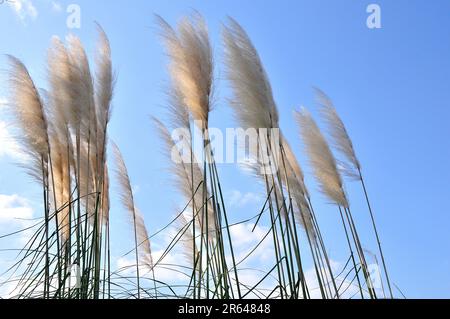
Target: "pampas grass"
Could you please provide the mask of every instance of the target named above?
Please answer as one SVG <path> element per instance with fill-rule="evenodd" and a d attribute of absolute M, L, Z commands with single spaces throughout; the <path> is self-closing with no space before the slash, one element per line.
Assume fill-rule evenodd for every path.
<path fill-rule="evenodd" d="M 23 280 L 37 283 L 36 288 L 31 285 L 22 286 L 20 292 L 22 296 L 38 296 L 46 298 L 99 298 L 101 277 L 100 273 L 101 259 L 109 269 L 109 185 L 106 161 L 107 126 L 110 115 L 110 107 L 114 83 L 108 38 L 99 27 L 100 38 L 97 61 L 97 76 L 95 85 L 88 58 L 80 39 L 73 36 L 68 37 L 67 46 L 57 38 L 53 38 L 48 54 L 48 90 L 40 94 L 24 64 L 14 57 L 10 57 L 11 70 L 10 75 L 11 99 L 15 105 L 16 122 L 22 132 L 24 146 L 31 159 L 29 170 L 42 186 L 44 198 L 44 221 L 32 240 L 28 242 L 18 267 L 27 259 L 31 259 L 22 276 Z M 70 270 L 74 264 L 80 269 L 80 287 L 73 289 L 69 284 Z M 108 254 L 107 258 L 102 251 L 103 242 Z M 108 281 L 109 276 L 104 271 L 103 282 Z M 42 265 L 44 272 L 38 271 Z M 102 235 L 106 229 L 107 236 Z"/>
<path fill-rule="evenodd" d="M 44 251 L 45 249 L 45 259 L 43 295 L 48 297 L 50 288 L 49 269 L 49 205 L 50 201 L 49 196 L 49 166 L 50 146 L 48 130 L 48 124 L 42 99 L 25 65 L 18 59 L 12 56 L 8 56 L 11 68 L 10 78 L 11 96 L 11 100 L 14 101 L 14 112 L 16 116 L 16 120 L 23 133 L 21 140 L 23 144 L 25 153 L 28 153 L 31 159 L 29 166 L 27 167 L 30 174 L 39 181 L 42 186 L 43 191 L 45 235 Z M 55 197 L 54 189 L 53 193 Z"/>
<path fill-rule="evenodd" d="M 225 55 L 226 74 L 232 89 L 233 97 L 230 103 L 235 113 L 236 118 L 243 128 L 271 128 L 278 127 L 278 112 L 273 98 L 270 84 L 257 52 L 246 33 L 236 21 L 229 19 L 229 24 L 223 28 L 223 39 Z M 276 267 L 281 299 L 288 295 L 285 291 L 287 285 L 291 295 L 297 294 L 292 284 L 295 280 L 293 270 L 293 256 L 290 251 L 283 229 L 286 225 L 282 223 L 279 213 L 282 212 L 286 221 L 289 216 L 280 186 L 274 179 L 269 177 L 266 169 L 259 159 L 267 157 L 272 164 L 276 156 L 273 151 L 268 148 L 271 143 L 270 135 L 261 135 L 258 130 L 258 148 L 249 150 L 255 161 L 252 168 L 265 183 L 270 212 L 270 218 L 273 229 L 272 235 L 275 251 Z M 303 293 L 305 297 L 306 291 L 302 276 L 301 261 L 297 257 L 297 264 L 300 276 L 299 280 L 302 284 Z M 268 169 L 273 170 L 272 166 Z"/>
<path fill-rule="evenodd" d="M 186 163 L 186 159 L 183 159 L 182 151 L 177 145 L 172 138 L 169 131 L 162 122 L 155 118 L 153 118 L 153 122 L 162 141 L 163 141 L 164 151 L 168 161 L 172 162 L 171 171 L 175 179 L 175 184 L 186 201 L 190 203 L 189 206 L 192 207 L 193 215 L 198 225 L 199 230 L 206 229 L 203 225 L 204 222 L 200 213 L 202 211 L 204 204 L 203 195 L 201 189 L 204 174 L 195 157 L 192 163 Z M 209 205 L 208 210 L 208 232 L 211 236 L 215 236 L 216 222 L 213 208 Z M 193 157 L 193 151 L 189 140 L 183 139 L 185 143 L 184 150 L 188 149 Z M 206 198 L 210 198 L 209 190 Z M 190 155 L 188 159 L 190 161 Z"/>
<path fill-rule="evenodd" d="M 198 14 L 194 14 L 191 19 L 185 18 L 179 23 L 176 31 L 165 21 L 161 17 L 156 16 L 157 23 L 160 26 L 161 32 L 170 61 L 169 68 L 174 89 L 179 93 L 183 103 L 190 111 L 194 119 L 203 125 L 207 125 L 208 121 L 209 113 L 212 109 L 213 79 L 213 57 L 206 24 L 202 17 Z"/>
<path fill-rule="evenodd" d="M 113 149 L 117 168 L 116 169 L 117 180 L 118 180 L 120 187 L 120 198 L 124 207 L 129 214 L 134 228 L 135 246 L 136 270 L 137 289 L 138 289 L 137 295 L 140 299 L 140 290 L 139 259 L 139 248 L 142 240 L 146 242 L 148 241 L 148 234 L 143 221 L 142 216 L 137 209 L 134 202 L 134 198 L 131 184 L 127 169 L 121 153 L 117 145 L 113 144 Z M 149 246 L 143 245 L 145 251 L 147 247 L 150 254 Z M 151 258 L 147 257 L 147 263 Z"/>
<path fill-rule="evenodd" d="M 356 248 L 367 285 L 369 289 L 370 298 L 376 298 L 375 292 L 373 288 L 362 246 L 351 212 L 341 177 L 338 170 L 336 161 L 328 144 L 325 138 L 314 120 L 306 109 L 302 108 L 301 112 L 296 112 L 295 115 L 301 130 L 301 135 L 303 139 L 307 153 L 321 191 L 330 201 L 339 207 L 341 218 L 355 269 L 356 271 L 356 263 L 353 258 L 353 252 L 349 238 L 349 234 L 345 224 L 344 215 L 346 218 L 351 236 Z M 361 283 L 359 285 L 362 297 Z"/>
<path fill-rule="evenodd" d="M 343 173 L 350 177 L 359 179 L 359 174 L 357 173 L 361 168 L 360 164 L 356 156 L 353 144 L 348 134 L 344 124 L 338 114 L 331 100 L 324 92 L 317 88 L 314 88 L 322 117 L 329 128 L 333 143 L 333 146 L 346 158 L 348 165 L 341 165 Z"/>
<path fill-rule="evenodd" d="M 296 119 L 301 130 L 301 135 L 313 170 L 321 191 L 331 202 L 343 207 L 348 207 L 348 201 L 343 187 L 343 183 L 337 167 L 335 159 L 324 137 L 320 131 L 317 125 L 307 110 L 303 108 L 300 112 L 296 112 L 295 115 Z"/>
<path fill-rule="evenodd" d="M 223 40 L 225 49 L 225 61 L 227 68 L 226 73 L 233 91 L 233 97 L 230 104 L 236 112 L 237 119 L 243 128 L 271 128 L 278 127 L 278 111 L 272 93 L 272 88 L 259 56 L 249 37 L 242 27 L 233 19 L 229 17 L 227 26 L 223 30 Z"/>
<path fill-rule="evenodd" d="M 38 90 L 25 65 L 17 58 L 9 57 L 11 98 L 16 123 L 22 133 L 21 143 L 31 159 L 26 168 L 42 187 L 44 218 L 29 229 L 35 231 L 19 254 L 17 263 L 10 269 L 11 277 L 16 284 L 17 298 L 97 299 L 102 298 L 153 298 L 238 299 L 254 296 L 260 298 L 307 299 L 312 297 L 314 288 L 320 291 L 320 298 L 341 299 L 352 282 L 345 287 L 347 276 L 354 271 L 361 297 L 376 298 L 363 249 L 351 211 L 340 168 L 347 167 L 344 173 L 360 179 L 365 193 L 378 243 L 379 239 L 361 172 L 361 166 L 347 131 L 330 99 L 320 90 L 316 91 L 324 120 L 329 126 L 334 147 L 345 160 L 346 166 L 336 159 L 323 134 L 310 114 L 303 109 L 295 115 L 309 162 L 321 192 L 329 202 L 338 206 L 353 266 L 338 286 L 340 274 L 346 270 L 347 264 L 338 276 L 334 275 L 325 244 L 326 234 L 322 234 L 318 222 L 321 212 L 315 210 L 302 166 L 280 127 L 280 115 L 274 98 L 270 81 L 258 52 L 244 28 L 230 17 L 224 26 L 222 35 L 226 78 L 231 89 L 228 105 L 232 108 L 237 123 L 244 129 L 255 129 L 258 147 L 247 150 L 255 161 L 249 164 L 265 189 L 266 198 L 263 208 L 256 208 L 254 217 L 234 215 L 237 220 L 230 221 L 209 132 L 210 120 L 214 115 L 215 60 L 207 25 L 199 13 L 181 19 L 175 28 L 157 15 L 156 20 L 168 56 L 167 121 L 153 119 L 169 168 L 168 174 L 182 198 L 182 209 L 170 223 L 154 234 L 149 233 L 143 215 L 136 206 L 129 172 L 118 146 L 112 143 L 119 197 L 133 229 L 133 249 L 123 256 L 133 253 L 135 260 L 131 266 L 112 270 L 110 230 L 112 203 L 108 156 L 108 130 L 112 109 L 115 82 L 110 43 L 104 30 L 98 25 L 98 39 L 93 64 L 79 37 L 69 35 L 64 42 L 54 36 L 47 56 L 48 90 Z M 244 257 L 234 251 L 239 245 L 231 236 L 233 227 L 253 223 L 252 232 L 260 225 L 267 229 L 262 239 Z M 268 236 L 272 255 L 266 270 L 255 269 L 253 274 L 262 274 L 254 283 L 246 284 L 243 263 L 251 257 Z M 176 230 L 159 259 L 154 261 L 151 243 L 154 237 L 168 228 Z M 181 275 L 188 281 L 167 283 L 158 278 L 158 266 Z M 187 265 L 162 263 L 166 256 L 179 250 Z M 201 154 L 193 154 L 194 136 L 199 131 L 204 142 Z M 131 277 L 121 272 L 131 267 L 137 273 Z M 313 268 L 313 280 L 304 270 L 310 263 Z M 379 243 L 380 252 L 388 284 L 387 270 Z M 183 134 L 179 141 L 173 133 L 174 129 Z M 154 287 L 147 289 L 146 279 L 152 280 Z M 360 282 L 359 268 L 363 272 L 365 283 Z M 76 276 L 78 283 L 74 286 L 69 278 Z M 270 281 L 273 287 L 262 287 Z M 147 270 L 153 278 L 146 278 Z"/>
<path fill-rule="evenodd" d="M 323 297 L 332 297 L 324 290 L 326 279 L 318 272 L 316 249 L 323 250 L 324 246 L 317 246 L 316 238 L 318 229 L 314 226 L 309 203 L 307 199 L 309 195 L 305 185 L 303 173 L 297 160 L 287 141 L 280 131 L 280 139 L 276 140 L 271 134 L 264 135 L 259 132 L 258 151 L 252 155 L 256 160 L 252 169 L 265 182 L 272 222 L 278 220 L 278 225 L 273 226 L 273 237 L 277 260 L 286 260 L 286 264 L 281 263 L 277 269 L 280 286 L 285 285 L 290 287 L 290 294 L 295 297 L 299 294 L 289 282 L 295 281 L 301 283 L 303 297 L 307 298 L 309 294 L 303 275 L 302 262 L 299 238 L 297 232 L 297 225 L 301 226 L 307 234 L 308 242 L 316 268 L 317 277 Z M 234 20 L 229 18 L 223 32 L 223 39 L 225 55 L 226 72 L 233 94 L 230 104 L 233 109 L 238 123 L 245 128 L 264 128 L 279 129 L 279 117 L 277 107 L 274 100 L 270 83 L 258 53 L 244 29 Z M 266 170 L 260 160 L 266 156 L 274 166 Z M 278 217 L 281 211 L 285 223 Z M 295 279 L 296 273 L 300 274 L 299 279 Z M 285 294 L 280 290 L 281 298 Z M 321 256 L 327 256 L 324 251 Z"/>
<path fill-rule="evenodd" d="M 382 261 L 383 267 L 391 298 L 393 298 L 392 290 L 379 236 L 369 199 L 363 176 L 361 170 L 362 169 L 351 140 L 346 128 L 342 120 L 338 114 L 331 99 L 322 91 L 317 88 L 315 89 L 322 116 L 327 124 L 330 131 L 333 143 L 336 150 L 342 154 L 346 159 L 342 166 L 345 174 L 352 178 L 360 181 L 364 192 L 371 220 L 377 242 L 378 248 Z"/>
<path fill-rule="evenodd" d="M 48 123 L 44 105 L 41 97 L 25 65 L 18 59 L 12 56 L 8 56 L 11 69 L 10 75 L 11 101 L 13 101 L 13 108 L 17 123 L 23 133 L 22 140 L 24 152 L 30 155 L 32 163 L 29 167 L 32 176 L 43 182 L 45 178 L 42 176 L 47 174 L 49 153 L 49 148 Z"/>

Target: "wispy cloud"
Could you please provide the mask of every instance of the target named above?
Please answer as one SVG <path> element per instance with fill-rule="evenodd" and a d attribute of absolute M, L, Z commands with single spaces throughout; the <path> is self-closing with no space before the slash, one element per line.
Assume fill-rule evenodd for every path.
<path fill-rule="evenodd" d="M 33 20 L 35 20 L 36 19 L 38 15 L 38 11 L 31 0 L 16 0 L 8 2 L 9 5 L 20 19 L 24 22 L 25 20 L 29 18 Z"/>
<path fill-rule="evenodd" d="M 243 207 L 249 204 L 255 204 L 260 202 L 261 198 L 258 194 L 250 192 L 244 193 L 241 192 L 237 190 L 233 190 L 229 195 L 229 202 L 231 206 L 238 207 Z"/>
<path fill-rule="evenodd" d="M 254 251 L 251 257 L 246 259 L 246 263 L 256 262 L 257 264 L 262 265 L 267 261 L 274 256 L 273 246 L 269 236 L 266 236 L 269 229 L 263 226 L 256 226 L 252 223 L 241 224 L 233 225 L 230 229 L 231 235 L 233 240 L 236 244 L 236 248 L 238 260 L 245 258 L 250 251 Z M 260 246 L 255 250 L 253 250 L 258 243 Z"/>
<path fill-rule="evenodd" d="M 0 194 L 0 224 L 4 223 L 9 224 L 12 222 L 16 222 L 23 223 L 23 221 L 33 218 L 33 210 L 30 205 L 28 201 L 24 198 L 16 194 L 12 195 L 6 195 Z"/>

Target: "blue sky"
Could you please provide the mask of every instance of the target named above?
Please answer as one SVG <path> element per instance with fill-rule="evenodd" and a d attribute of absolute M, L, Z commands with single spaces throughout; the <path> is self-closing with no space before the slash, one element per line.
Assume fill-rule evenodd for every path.
<path fill-rule="evenodd" d="M 0 54 L 12 54 L 23 60 L 39 86 L 46 87 L 46 52 L 53 34 L 63 38 L 71 32 L 79 36 L 91 54 L 95 48 L 96 31 L 94 21 L 101 23 L 110 38 L 114 65 L 118 76 L 110 135 L 122 149 L 136 193 L 137 202 L 145 216 L 147 226 L 152 233 L 171 219 L 181 202 L 172 185 L 166 169 L 168 164 L 160 151 L 160 143 L 149 119 L 150 115 L 164 118 L 164 87 L 167 82 L 166 59 L 154 25 L 153 14 L 157 13 L 173 24 L 184 15 L 197 10 L 207 19 L 216 57 L 217 100 L 210 125 L 221 128 L 236 126 L 226 100 L 230 93 L 224 76 L 222 60 L 221 27 L 228 14 L 238 20 L 249 34 L 259 52 L 270 78 L 281 118 L 281 126 L 307 173 L 307 180 L 330 254 L 338 262 L 345 261 L 344 243 L 337 213 L 318 192 L 302 150 L 297 128 L 291 112 L 302 105 L 308 108 L 316 115 L 312 86 L 318 86 L 331 96 L 352 138 L 363 169 L 378 224 L 391 278 L 408 297 L 450 297 L 450 210 L 449 199 L 450 117 L 450 21 L 448 17 L 450 2 L 444 0 L 426 1 L 364 1 L 360 0 L 324 1 L 155 1 L 84 1 L 18 0 L 23 7 L 0 4 Z M 19 212 L 25 216 L 39 216 L 40 190 L 16 165 L 7 117 L 2 111 L 0 121 L 0 199 L 11 204 L 0 204 L 0 210 L 13 205 L 23 207 Z M 257 214 L 263 190 L 256 180 L 246 175 L 234 165 L 224 163 L 219 169 L 226 196 L 229 200 L 231 218 L 236 221 Z M 351 205 L 366 248 L 377 251 L 359 186 L 347 182 Z M 112 232 L 117 257 L 131 247 L 124 238 L 132 238 L 122 225 L 127 220 L 120 208 L 114 208 L 111 214 L 114 221 Z M 66 8 L 73 2 L 81 7 L 81 28 L 71 30 L 66 27 Z M 366 7 L 372 3 L 380 4 L 382 29 L 368 29 Z M 6 58 L 0 57 L 0 98 L 6 98 L 5 80 Z M 0 231 L 12 228 L 10 220 L 0 212 Z"/>

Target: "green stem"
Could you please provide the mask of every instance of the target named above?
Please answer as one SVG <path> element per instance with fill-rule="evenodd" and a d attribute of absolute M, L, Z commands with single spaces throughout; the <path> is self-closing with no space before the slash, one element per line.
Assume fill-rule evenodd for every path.
<path fill-rule="evenodd" d="M 381 258 L 389 290 L 391 298 L 392 299 L 394 298 L 387 269 L 384 256 L 381 245 L 381 243 L 377 229 L 373 212 L 370 203 L 367 191 L 363 177 L 360 169 L 358 168 L 360 179 L 364 192 L 369 211 L 371 218 L 372 224 L 375 234 Z"/>

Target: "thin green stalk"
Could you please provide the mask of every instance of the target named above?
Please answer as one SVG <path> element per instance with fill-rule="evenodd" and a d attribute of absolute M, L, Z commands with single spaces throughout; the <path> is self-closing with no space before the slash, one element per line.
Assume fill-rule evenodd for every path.
<path fill-rule="evenodd" d="M 203 147 L 203 171 L 204 175 L 203 180 L 205 181 L 203 185 L 203 200 L 205 204 L 203 209 L 203 213 L 205 218 L 205 234 L 206 240 L 205 244 L 206 250 L 206 298 L 209 299 L 209 258 L 209 230 L 208 209 L 207 182 L 206 184 L 207 176 L 206 166 L 208 159 L 208 155 L 206 150 L 208 146 L 208 140 L 205 134 L 207 133 L 206 129 L 203 129 L 203 135 L 202 133 L 204 143 Z"/>
<path fill-rule="evenodd" d="M 236 266 L 236 262 L 234 250 L 231 237 L 230 226 L 228 219 L 224 201 L 223 194 L 220 181 L 219 181 L 217 168 L 215 163 L 213 163 L 213 165 L 214 173 L 217 179 L 217 185 L 219 192 L 220 199 L 222 208 L 223 208 L 223 215 L 225 223 L 225 229 L 227 233 L 229 248 L 230 246 L 230 252 L 233 265 L 233 268 L 236 282 L 236 286 L 238 297 L 240 300 L 242 297 L 240 286 L 240 283 L 238 275 L 238 271 Z M 233 289 L 232 292 L 233 294 Z"/>
<path fill-rule="evenodd" d="M 387 269 L 384 256 L 381 245 L 381 243 L 377 229 L 373 212 L 370 203 L 367 191 L 363 177 L 360 168 L 358 168 L 358 171 L 361 183 L 365 196 L 369 211 L 371 218 L 372 224 L 375 234 L 381 258 L 389 290 L 391 298 L 392 299 L 394 298 Z"/>
<path fill-rule="evenodd" d="M 281 260 L 279 243 L 277 233 L 276 219 L 273 212 L 273 207 L 272 200 L 270 197 L 269 204 L 269 208 L 272 231 L 274 245 L 274 249 L 276 260 L 276 266 L 279 280 L 280 292 L 281 299 L 284 299 L 283 290 L 286 284 L 285 282 L 283 265 Z M 268 179 L 266 173 L 265 175 L 266 191 L 272 196 L 269 192 L 269 188 L 270 189 Z"/>
<path fill-rule="evenodd" d="M 349 208 L 347 207 L 348 208 L 344 208 L 344 213 L 345 211 L 346 215 L 350 228 L 359 256 L 361 263 L 363 271 L 367 284 L 369 290 L 369 294 L 370 294 L 372 298 L 376 299 L 376 293 L 373 287 L 373 284 L 368 271 L 367 263 L 365 259 L 365 257 L 359 237 Z"/>
<path fill-rule="evenodd" d="M 136 275 L 138 294 L 138 299 L 140 299 L 140 283 L 139 266 L 138 247 L 137 230 L 136 217 L 136 213 L 134 209 L 133 210 L 133 218 L 134 228 L 135 246 L 135 251 L 136 263 L 136 267 L 137 277 Z"/>
<path fill-rule="evenodd" d="M 80 124 L 78 124 L 76 133 L 77 165 L 77 173 L 76 171 L 77 183 L 78 198 L 77 205 L 77 225 L 76 227 L 77 231 L 76 240 L 77 246 L 76 263 L 81 270 L 82 266 L 81 261 L 81 244 L 80 242 L 82 234 L 81 231 L 81 195 L 82 197 L 81 190 L 81 183 L 80 170 L 81 166 L 80 159 L 81 150 L 80 131 Z M 80 298 L 80 287 L 77 291 L 78 298 Z"/>
<path fill-rule="evenodd" d="M 339 293 L 334 277 L 330 262 L 328 257 L 323 239 L 318 223 L 313 206 L 312 205 L 311 200 L 309 196 L 307 196 L 307 199 L 309 207 L 311 214 L 311 218 L 318 237 L 322 253 L 323 253 L 331 279 L 334 288 L 336 293 L 336 298 L 338 299 L 340 298 Z"/>
<path fill-rule="evenodd" d="M 49 289 L 50 285 L 49 280 L 49 249 L 48 244 L 49 234 L 49 222 L 48 201 L 47 197 L 48 191 L 47 178 L 45 173 L 44 164 L 44 160 L 42 156 L 41 161 L 42 170 L 43 190 L 44 205 L 45 231 L 45 268 L 44 291 L 44 298 L 47 298 L 49 295 Z"/>
<path fill-rule="evenodd" d="M 294 236 L 293 240 L 294 246 L 294 251 L 297 260 L 299 272 L 301 273 L 302 281 L 305 281 L 304 277 L 302 264 L 300 256 L 300 245 L 297 230 L 294 211 L 293 211 L 292 207 L 291 186 L 289 182 L 285 159 L 285 152 L 282 144 L 280 142 L 281 155 L 281 159 L 283 166 L 285 178 L 285 184 L 287 185 L 287 189 L 289 201 L 289 211 L 291 212 L 291 216 L 293 225 L 292 225 Z M 322 280 L 318 272 L 316 261 L 314 253 L 312 249 L 310 235 L 308 230 L 306 227 L 307 224 L 300 206 L 298 208 L 302 219 L 305 226 L 306 235 L 310 246 L 315 268 L 317 277 L 322 295 L 324 298 L 324 293 L 322 284 Z M 289 214 L 286 210 L 286 222 L 290 230 L 291 226 L 289 222 Z M 277 171 L 277 175 L 280 186 L 282 184 L 281 178 L 279 172 Z M 285 209 L 286 209 L 284 201 L 283 202 Z"/>
<path fill-rule="evenodd" d="M 346 225 L 345 226 L 345 221 L 343 216 L 341 207 L 339 206 L 338 206 L 341 218 L 342 223 L 345 233 L 348 245 L 350 251 L 351 257 L 354 267 L 355 271 L 357 269 L 356 264 L 354 257 L 353 251 L 349 237 Z M 362 288 L 360 280 L 358 274 L 357 275 L 357 279 L 359 290 L 360 290 L 361 298 L 364 299 L 363 291 Z"/>

